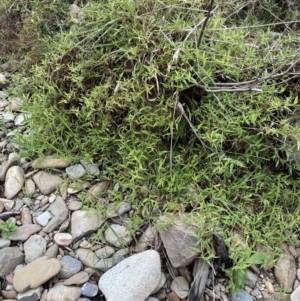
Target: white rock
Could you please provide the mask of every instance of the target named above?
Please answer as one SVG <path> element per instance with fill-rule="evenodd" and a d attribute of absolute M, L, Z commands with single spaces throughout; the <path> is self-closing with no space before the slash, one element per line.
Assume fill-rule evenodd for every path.
<path fill-rule="evenodd" d="M 43 226 L 43 227 L 47 225 L 49 221 L 53 216 L 52 215 L 49 211 L 45 211 L 45 212 L 39 215 L 36 219 L 37 223 L 42 226 Z"/>
<path fill-rule="evenodd" d="M 3 120 L 6 121 L 10 121 L 14 120 L 15 117 L 13 113 L 7 113 L 3 114 Z"/>
<path fill-rule="evenodd" d="M 73 238 L 71 234 L 67 233 L 56 233 L 54 237 L 54 241 L 59 245 L 66 246 L 70 245 L 73 241 Z"/>
<path fill-rule="evenodd" d="M 159 253 L 153 250 L 148 250 L 125 259 L 102 275 L 99 281 L 99 288 L 105 296 L 108 301 L 144 301 L 158 285 L 161 275 L 161 262 Z"/>
<path fill-rule="evenodd" d="M 13 198 L 22 188 L 24 184 L 24 172 L 22 168 L 18 166 L 14 166 L 10 168 L 9 168 L 6 174 L 5 183 L 5 191 L 4 195 L 9 199 Z"/>
<path fill-rule="evenodd" d="M 55 194 L 51 194 L 49 197 L 49 203 L 51 204 L 55 201 L 56 197 L 56 195 Z"/>
<path fill-rule="evenodd" d="M 31 116 L 23 115 L 25 114 L 20 114 L 16 116 L 14 120 L 14 125 L 17 126 L 24 125 L 24 121 L 28 119 Z"/>

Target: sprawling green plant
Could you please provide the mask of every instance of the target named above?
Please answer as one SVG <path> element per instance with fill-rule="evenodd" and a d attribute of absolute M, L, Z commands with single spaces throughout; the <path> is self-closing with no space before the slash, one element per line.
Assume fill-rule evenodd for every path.
<path fill-rule="evenodd" d="M 211 231 L 217 228 L 229 242 L 233 230 L 240 230 L 253 248 L 258 244 L 276 246 L 283 241 L 289 241 L 293 234 L 299 234 L 299 167 L 287 156 L 294 146 L 286 138 L 299 135 L 299 130 L 293 125 L 299 114 L 297 91 L 296 55 L 299 51 L 299 40 L 296 35 L 298 23 L 292 18 L 284 22 L 272 12 L 280 11 L 280 6 L 271 1 L 261 1 L 253 6 L 235 1 L 216 1 L 206 28 L 202 28 L 207 14 L 208 4 L 192 0 L 187 1 L 169 0 L 164 1 L 148 0 L 139 1 L 124 0 L 92 1 L 83 9 L 84 18 L 75 23 L 71 30 L 57 31 L 54 38 L 43 37 L 47 49 L 43 50 L 43 59 L 32 67 L 19 81 L 18 87 L 27 99 L 24 111 L 32 116 L 29 122 L 31 133 L 26 137 L 20 136 L 18 143 L 31 157 L 51 151 L 76 160 L 83 159 L 105 165 L 106 177 L 122 188 L 111 194 L 111 201 L 126 198 L 139 213 L 150 219 L 158 212 L 195 212 L 198 222 L 207 229 L 200 231 L 209 237 Z M 209 246 L 204 244 L 201 252 L 210 252 Z"/>

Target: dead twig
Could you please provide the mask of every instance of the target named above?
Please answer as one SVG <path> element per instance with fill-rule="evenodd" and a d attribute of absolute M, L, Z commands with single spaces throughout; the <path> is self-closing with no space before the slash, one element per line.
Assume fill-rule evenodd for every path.
<path fill-rule="evenodd" d="M 203 34 L 204 36 L 205 29 L 207 25 L 209 18 L 210 17 L 212 13 L 212 9 L 214 2 L 214 0 L 211 0 L 210 6 L 209 7 L 208 12 L 203 24 L 200 34 L 197 44 L 197 48 L 199 48 L 200 45 L 202 40 Z"/>

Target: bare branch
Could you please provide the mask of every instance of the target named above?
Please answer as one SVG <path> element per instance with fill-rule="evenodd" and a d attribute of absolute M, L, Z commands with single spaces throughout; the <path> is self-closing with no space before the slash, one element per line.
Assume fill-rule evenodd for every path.
<path fill-rule="evenodd" d="M 203 24 L 200 34 L 197 44 L 196 48 L 197 47 L 198 49 L 201 43 L 202 38 L 204 34 L 205 29 L 208 22 L 209 18 L 210 17 L 212 13 L 212 9 L 214 2 L 214 0 L 211 0 L 210 6 L 208 10 L 208 12 Z"/>

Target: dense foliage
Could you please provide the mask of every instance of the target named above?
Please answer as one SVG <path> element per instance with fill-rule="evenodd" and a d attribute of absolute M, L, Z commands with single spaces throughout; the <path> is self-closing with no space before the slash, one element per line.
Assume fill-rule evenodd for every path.
<path fill-rule="evenodd" d="M 27 138 L 20 136 L 18 142 L 28 156 L 42 155 L 50 151 L 77 160 L 82 158 L 95 163 L 102 163 L 107 172 L 105 177 L 120 185 L 121 189 L 111 194 L 111 201 L 119 201 L 125 197 L 147 218 L 158 212 L 192 212 L 200 228 L 199 239 L 207 246 L 206 239 L 213 230 L 221 232 L 229 244 L 234 240 L 233 231 L 240 231 L 253 249 L 259 244 L 275 247 L 299 233 L 299 166 L 288 157 L 297 147 L 299 130 L 295 124 L 298 119 L 299 66 L 297 62 L 299 50 L 299 25 L 287 8 L 281 16 L 283 4 L 263 0 L 241 5 L 236 1 L 216 1 L 206 28 L 202 28 L 210 4 L 192 0 L 187 1 L 167 0 L 162 2 L 154 0 L 133 1 L 127 0 L 91 1 L 83 7 L 83 18 L 67 16 L 66 3 L 59 5 L 60 16 L 58 24 L 53 17 L 59 2 L 51 1 L 43 8 L 34 1 L 29 13 L 47 27 L 41 32 L 36 32 L 33 48 L 27 49 L 28 62 L 26 71 L 14 79 L 19 84 L 13 88 L 13 93 L 21 93 L 27 99 L 24 110 L 32 115 L 29 121 L 31 131 Z M 238 258 L 249 255 L 245 249 L 232 248 L 232 256 L 238 263 Z M 199 45 L 200 31 L 204 33 Z M 36 31 L 38 23 L 31 25 Z M 20 30 L 21 35 L 26 36 L 26 32 Z"/>

